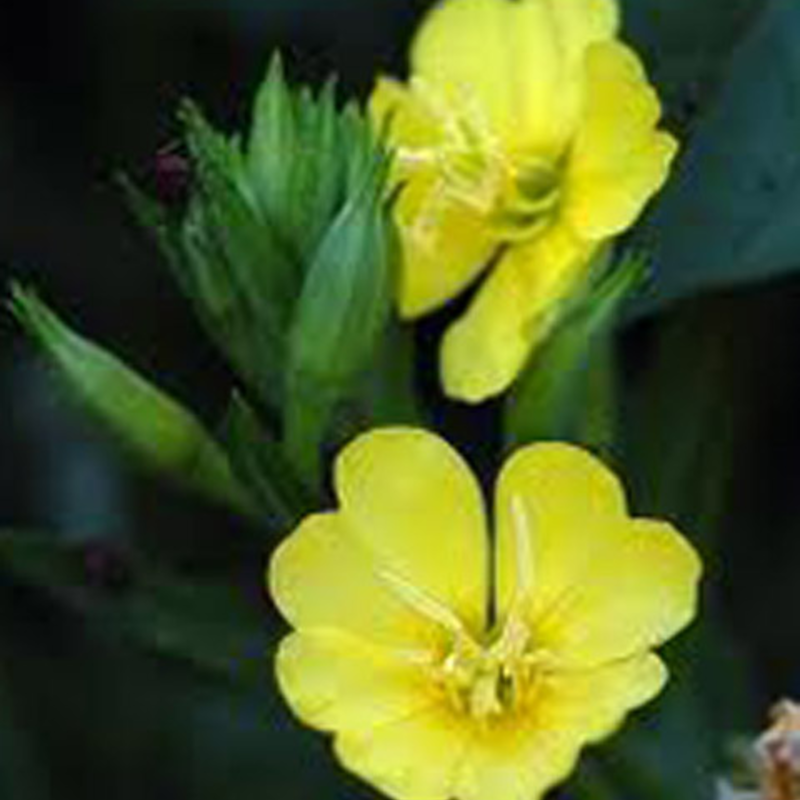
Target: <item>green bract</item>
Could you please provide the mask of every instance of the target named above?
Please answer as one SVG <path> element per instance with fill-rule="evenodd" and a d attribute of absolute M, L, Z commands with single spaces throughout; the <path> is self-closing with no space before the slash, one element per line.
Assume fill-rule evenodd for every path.
<path fill-rule="evenodd" d="M 337 107 L 333 82 L 317 94 L 288 87 L 277 55 L 258 93 L 248 135 L 226 136 L 213 128 L 194 104 L 185 101 L 180 112 L 191 175 L 187 201 L 178 209 L 161 205 L 123 176 L 122 185 L 139 220 L 152 231 L 180 287 L 212 339 L 237 376 L 242 396 L 233 398 L 225 426 L 227 455 L 219 446 L 194 445 L 194 439 L 211 441 L 193 417 L 102 350 L 73 334 L 33 295 L 19 290 L 12 305 L 23 323 L 60 367 L 90 411 L 101 417 L 143 462 L 181 477 L 189 446 L 203 455 L 188 481 L 251 511 L 251 499 L 263 515 L 286 522 L 302 511 L 304 488 L 318 486 L 320 450 L 338 419 L 337 408 L 349 401 L 352 408 L 364 408 L 357 395 L 392 377 L 376 363 L 375 352 L 386 344 L 394 291 L 395 237 L 391 221 L 391 200 L 384 189 L 389 160 L 383 143 L 355 104 Z M 229 468 L 227 456 L 249 493 L 245 501 Z M 256 408 L 276 423 L 272 431 L 259 420 Z M 263 448 L 270 458 L 244 457 Z M 341 428 L 351 433 L 354 421 L 350 418 Z"/>
<path fill-rule="evenodd" d="M 287 87 L 279 57 L 275 57 L 256 99 L 251 129 L 246 137 L 226 137 L 213 129 L 194 105 L 186 103 L 181 112 L 193 177 L 188 204 L 176 218 L 126 183 L 135 211 L 155 232 L 183 290 L 193 304 L 207 329 L 256 402 L 280 416 L 289 459 L 312 483 L 316 478 L 319 446 L 336 405 L 346 398 L 378 345 L 391 313 L 395 256 L 389 206 L 384 186 L 389 161 L 381 142 L 354 103 L 338 109 L 332 82 L 316 96 L 307 89 L 296 91 Z"/>

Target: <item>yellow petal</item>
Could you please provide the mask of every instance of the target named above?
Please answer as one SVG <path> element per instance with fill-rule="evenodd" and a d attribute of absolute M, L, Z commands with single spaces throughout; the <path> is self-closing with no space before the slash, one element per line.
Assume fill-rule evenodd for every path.
<path fill-rule="evenodd" d="M 467 287 L 488 264 L 497 247 L 497 240 L 470 191 L 455 188 L 443 162 L 445 149 L 452 146 L 448 116 L 451 110 L 438 108 L 421 87 L 412 90 L 393 80 L 382 78 L 377 83 L 370 100 L 370 113 L 378 125 L 389 125 L 389 142 L 394 151 L 392 184 L 401 188 L 395 207 L 395 217 L 401 236 L 402 254 L 398 302 L 401 316 L 414 318 L 432 311 L 454 297 Z"/>
<path fill-rule="evenodd" d="M 582 746 L 607 736 L 619 726 L 627 712 L 651 699 L 662 687 L 667 673 L 657 656 L 647 655 L 597 669 L 544 678 L 530 707 L 485 726 L 452 714 L 445 706 L 434 705 L 386 723 L 340 734 L 335 744 L 343 764 L 392 797 L 411 800 L 418 798 L 472 800 L 536 800 L 571 773 Z"/>
<path fill-rule="evenodd" d="M 492 270 L 464 315 L 451 326 L 444 338 L 441 359 L 442 379 L 446 395 L 469 402 L 480 402 L 504 391 L 516 378 L 534 349 L 548 333 L 565 299 L 584 275 L 592 253 L 590 246 L 574 238 L 564 226 L 554 226 L 532 242 L 511 247 Z"/>
<path fill-rule="evenodd" d="M 574 124 L 581 97 L 581 60 L 588 43 L 613 38 L 618 23 L 616 5 L 610 0 L 446 0 L 427 15 L 414 42 L 412 53 L 412 72 L 431 84 L 442 88 L 454 105 L 462 108 L 473 117 L 473 124 L 486 125 L 512 150 L 537 150 L 540 156 L 546 150 L 556 155 L 564 146 Z"/>
<path fill-rule="evenodd" d="M 446 707 L 435 706 L 397 721 L 361 732 L 348 732 L 337 737 L 335 743 L 336 754 L 344 765 L 389 796 L 401 800 L 452 800 L 469 742 L 469 729 L 461 719 L 447 712 Z"/>
<path fill-rule="evenodd" d="M 280 544 L 271 560 L 269 574 L 270 592 L 282 614 L 292 626 L 305 629 L 330 627 L 365 637 L 375 642 L 403 648 L 433 647 L 442 634 L 437 626 L 417 613 L 398 597 L 380 576 L 381 567 L 374 555 L 359 539 L 339 513 L 310 515 Z"/>
<path fill-rule="evenodd" d="M 476 479 L 459 455 L 442 439 L 423 430 L 407 428 L 388 428 L 371 431 L 359 437 L 342 452 L 336 463 L 335 483 L 347 525 L 380 566 L 380 574 L 414 605 L 424 606 L 425 597 L 446 612 L 453 612 L 466 624 L 475 630 L 483 630 L 487 612 L 488 544 L 482 497 Z"/>
<path fill-rule="evenodd" d="M 535 711 L 543 728 L 576 730 L 583 743 L 596 742 L 609 736 L 619 727 L 628 712 L 648 702 L 660 693 L 666 682 L 668 674 L 665 666 L 659 657 L 651 653 L 646 653 L 588 670 L 558 674 L 546 679 L 542 692 L 536 699 Z"/>
<path fill-rule="evenodd" d="M 553 653 L 560 665 L 593 666 L 629 656 L 661 643 L 687 624 L 695 613 L 700 564 L 695 551 L 669 524 L 627 517 L 623 492 L 613 473 L 587 452 L 567 444 L 537 444 L 517 451 L 503 468 L 497 488 L 498 543 L 498 609 L 505 614 L 521 594 L 526 594 L 524 608 L 538 645 Z"/>
<path fill-rule="evenodd" d="M 648 82 L 642 66 L 634 52 L 617 41 L 590 46 L 586 58 L 586 105 L 566 171 L 564 195 L 564 214 L 579 234 L 592 240 L 617 235 L 633 223 L 647 202 L 664 184 L 678 145 L 669 134 L 656 130 L 661 111 L 658 97 Z"/>
<path fill-rule="evenodd" d="M 402 249 L 399 288 L 399 311 L 404 318 L 415 318 L 433 311 L 462 292 L 489 264 L 498 244 L 496 236 L 488 223 L 486 214 L 464 202 L 450 196 L 442 178 L 435 172 L 428 170 L 409 179 L 402 188 L 395 209 L 395 218 L 400 232 Z"/>
<path fill-rule="evenodd" d="M 276 661 L 276 670 L 280 688 L 298 717 L 307 724 L 322 730 L 364 732 L 371 728 L 404 718 L 428 708 L 433 702 L 431 688 L 420 666 L 415 664 L 412 657 L 394 650 L 379 647 L 355 636 L 339 631 L 317 629 L 291 634 L 281 642 Z"/>
<path fill-rule="evenodd" d="M 459 780 L 455 796 L 460 800 L 537 800 L 549 789 L 565 779 L 575 766 L 580 744 L 574 730 L 545 729 L 532 717 L 528 719 L 515 718 L 506 725 L 495 725 L 485 731 L 476 730 L 459 772 Z"/>
<path fill-rule="evenodd" d="M 517 715 L 488 729 L 477 729 L 459 775 L 458 800 L 494 800 L 501 797 L 510 800 L 536 800 L 569 775 L 583 746 L 611 734 L 619 725 L 628 711 L 650 700 L 663 686 L 666 674 L 658 658 L 648 655 L 599 669 L 544 679 L 531 706 Z"/>
<path fill-rule="evenodd" d="M 535 593 L 526 597 L 534 614 L 550 607 L 582 574 L 590 540 L 587 525 L 599 526 L 604 530 L 627 518 L 626 503 L 622 487 L 613 472 L 586 451 L 571 445 L 553 442 L 530 445 L 515 451 L 505 463 L 498 478 L 496 494 L 497 544 L 496 577 L 498 613 L 503 617 L 521 591 L 529 595 L 528 587 L 520 585 L 520 574 L 533 574 Z"/>
<path fill-rule="evenodd" d="M 695 552 L 672 525 L 654 520 L 634 519 L 627 523 L 607 530 L 605 545 L 598 546 L 590 563 L 586 564 L 580 584 L 564 596 L 536 623 L 536 631 L 544 647 L 557 654 L 564 663 L 599 664 L 659 645 L 686 626 L 696 614 L 700 562 Z"/>

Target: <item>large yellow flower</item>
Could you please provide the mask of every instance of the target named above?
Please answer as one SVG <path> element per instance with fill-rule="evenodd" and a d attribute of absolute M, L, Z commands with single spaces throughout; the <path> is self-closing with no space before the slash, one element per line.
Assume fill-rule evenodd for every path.
<path fill-rule="evenodd" d="M 450 329 L 443 342 L 442 377 L 447 394 L 475 403 L 505 390 L 552 325 L 562 301 L 576 289 L 600 247 L 632 224 L 650 197 L 662 186 L 677 146 L 671 136 L 655 129 L 662 111 L 635 53 L 615 39 L 619 20 L 615 0 L 446 0 L 426 16 L 411 51 L 411 77 L 407 84 L 380 78 L 370 101 L 374 118 L 389 122 L 389 140 L 396 150 L 394 181 L 404 186 L 396 209 L 404 250 L 399 301 L 401 313 L 411 319 L 435 309 L 465 289 L 488 266 L 492 270 L 464 315 Z"/>
<path fill-rule="evenodd" d="M 340 509 L 306 518 L 277 550 L 268 573 L 271 591 L 284 616 L 297 630 L 282 641 L 277 658 L 278 683 L 298 716 L 310 725 L 335 734 L 335 751 L 344 765 L 390 795 L 403 800 L 533 800 L 571 771 L 581 747 L 613 732 L 628 711 L 657 695 L 666 678 L 665 666 L 651 650 L 685 625 L 694 616 L 700 564 L 694 550 L 668 523 L 628 516 L 622 488 L 611 472 L 587 452 L 566 444 L 538 444 L 518 450 L 504 466 L 497 485 L 494 560 L 478 483 L 460 457 L 441 439 L 420 429 L 388 428 L 361 435 L 338 456 L 335 478 Z"/>

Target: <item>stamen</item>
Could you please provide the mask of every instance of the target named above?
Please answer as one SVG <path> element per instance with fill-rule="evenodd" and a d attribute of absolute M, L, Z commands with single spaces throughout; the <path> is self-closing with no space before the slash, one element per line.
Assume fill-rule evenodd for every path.
<path fill-rule="evenodd" d="M 424 591 L 390 570 L 378 570 L 378 577 L 386 583 L 399 599 L 412 609 L 431 620 L 439 624 L 453 634 L 458 637 L 467 635 L 466 629 L 457 615 L 445 605 Z"/>
<path fill-rule="evenodd" d="M 433 141 L 417 148 L 401 148 L 397 155 L 399 166 L 410 171 L 432 169 L 439 177 L 429 188 L 415 214 L 416 219 L 408 233 L 415 238 L 420 247 L 438 251 L 440 245 L 436 240 L 441 218 L 451 204 L 471 209 L 488 221 L 500 242 L 524 241 L 536 236 L 547 226 L 556 212 L 560 197 L 560 166 L 548 158 L 510 153 L 499 138 L 483 106 L 469 87 L 449 87 L 448 92 L 415 76 L 411 82 L 411 91 L 418 101 L 421 113 L 432 121 Z"/>
<path fill-rule="evenodd" d="M 481 214 L 490 214 L 500 192 L 509 168 L 502 156 L 502 149 L 492 132 L 482 108 L 467 89 L 457 93 L 458 100 L 425 81 L 417 77 L 412 79 L 412 92 L 419 100 L 423 113 L 429 116 L 438 130 L 437 143 L 426 147 L 401 149 L 398 154 L 400 164 L 411 169 L 432 166 L 438 168 L 443 180 L 435 182 L 417 215 L 424 218 L 438 214 L 446 204 L 453 202 L 471 207 Z"/>
<path fill-rule="evenodd" d="M 436 149 L 431 147 L 425 148 L 398 147 L 395 152 L 395 156 L 397 160 L 401 165 L 410 167 L 425 166 L 429 166 L 436 163 L 439 159 L 439 155 Z"/>
<path fill-rule="evenodd" d="M 513 495 L 510 500 L 511 519 L 514 536 L 516 568 L 516 583 L 514 604 L 530 597 L 534 586 L 534 559 L 531 539 L 532 523 L 524 501 L 519 495 Z"/>

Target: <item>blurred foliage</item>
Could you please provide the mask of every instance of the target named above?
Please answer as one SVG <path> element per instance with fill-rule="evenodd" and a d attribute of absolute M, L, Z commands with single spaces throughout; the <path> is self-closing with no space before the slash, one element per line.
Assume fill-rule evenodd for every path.
<path fill-rule="evenodd" d="M 506 444 L 511 448 L 536 440 L 559 439 L 576 442 L 609 455 L 616 437 L 616 379 L 613 362 L 613 337 L 621 306 L 641 287 L 647 273 L 646 259 L 643 255 L 627 254 L 617 259 L 605 252 L 598 256 L 599 263 L 592 271 L 592 279 L 583 291 L 569 301 L 561 323 L 534 357 L 521 378 L 511 390 L 505 404 L 504 424 Z"/>
<path fill-rule="evenodd" d="M 704 289 L 771 277 L 797 269 L 800 246 L 800 54 L 796 43 L 800 22 L 800 8 L 791 0 L 770 0 L 725 60 L 724 78 L 714 95 L 698 106 L 681 164 L 659 203 L 646 233 L 655 250 L 657 275 L 646 301 L 649 307 Z"/>
<path fill-rule="evenodd" d="M 77 0 L 73 3 L 6 4 L 0 24 L 0 180 L 0 240 L 5 264 L 19 273 L 35 265 L 50 294 L 83 311 L 88 329 L 153 372 L 166 393 L 190 397 L 268 523 L 243 527 L 148 484 L 131 482 L 135 510 L 123 530 L 100 533 L 63 526 L 48 535 L 21 529 L 44 520 L 43 463 L 20 424 L 28 354 L 2 329 L 2 415 L 0 484 L 8 530 L 0 536 L 0 707 L 0 796 L 23 800 L 99 796 L 221 798 L 256 793 L 292 798 L 375 796 L 335 766 L 323 740 L 293 723 L 271 685 L 270 650 L 280 630 L 260 587 L 263 561 L 273 541 L 312 500 L 288 467 L 271 399 L 238 374 L 253 396 L 231 393 L 238 363 L 223 365 L 161 275 L 158 258 L 123 221 L 122 203 L 108 176 L 121 165 L 141 173 L 159 148 L 181 134 L 171 114 L 180 96 L 192 93 L 215 120 L 242 119 L 270 52 L 278 45 L 287 53 L 286 71 L 319 85 L 335 67 L 341 71 L 340 95 L 367 89 L 376 69 L 399 68 L 411 25 L 426 4 L 334 2 L 134 3 Z M 664 697 L 610 742 L 592 750 L 564 795 L 592 800 L 627 798 L 708 799 L 728 735 L 756 725 L 769 698 L 800 690 L 800 644 L 793 635 L 798 542 L 796 405 L 800 388 L 795 367 L 800 283 L 792 273 L 800 263 L 800 12 L 791 0 L 625 0 L 626 30 L 652 70 L 684 149 L 676 175 L 631 243 L 652 253 L 652 275 L 631 309 L 632 325 L 614 337 L 601 318 L 572 317 L 569 324 L 598 326 L 599 379 L 568 335 L 552 344 L 575 360 L 573 372 L 598 414 L 578 423 L 557 399 L 575 389 L 547 388 L 567 430 L 607 450 L 627 475 L 636 512 L 670 517 L 695 538 L 708 564 L 703 620 L 668 653 L 674 679 Z M 432 366 L 411 374 L 414 344 L 399 327 L 387 322 L 374 344 L 399 354 L 385 374 L 348 374 L 352 398 L 332 412 L 338 430 L 420 417 L 408 387 L 413 380 L 430 396 Z M 444 405 L 435 420 L 471 453 L 498 439 L 498 407 L 470 410 Z M 187 105 L 182 118 L 194 143 L 189 155 L 218 183 L 217 158 L 228 159 L 232 145 Z M 73 439 L 64 435 L 48 458 L 64 473 Z M 53 431 L 50 405 L 33 408 L 34 426 Z M 104 501 L 86 490 L 78 500 L 88 518 Z M 606 428 L 609 395 L 619 403 L 611 446 Z M 448 311 L 417 334 L 427 344 L 444 324 Z M 541 434 L 512 424 L 514 441 Z M 619 311 L 613 287 L 608 286 L 609 313 Z M 251 226 L 240 204 L 239 232 Z M 306 227 L 300 210 L 291 225 Z"/>

